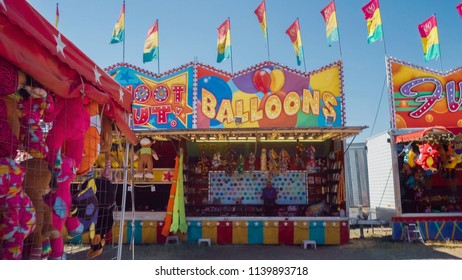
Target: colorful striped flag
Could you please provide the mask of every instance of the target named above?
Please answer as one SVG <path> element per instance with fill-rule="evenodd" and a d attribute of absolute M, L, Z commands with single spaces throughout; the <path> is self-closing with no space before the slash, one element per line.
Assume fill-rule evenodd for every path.
<path fill-rule="evenodd" d="M 337 21 L 336 17 L 336 13 L 335 4 L 333 0 L 332 2 L 325 7 L 321 12 L 321 13 L 324 18 L 326 25 L 326 34 L 329 47 L 330 45 L 331 47 L 332 43 L 339 40 L 338 29 Z"/>
<path fill-rule="evenodd" d="M 118 19 L 115 25 L 110 43 L 111 44 L 119 43 L 124 41 L 125 29 L 125 2 L 124 2 Z"/>
<path fill-rule="evenodd" d="M 459 13 L 460 17 L 462 17 L 462 2 L 460 3 L 456 6 L 456 8 Z"/>
<path fill-rule="evenodd" d="M 303 48 L 301 35 L 300 30 L 299 20 L 298 19 L 293 22 L 293 23 L 285 32 L 289 37 L 293 45 L 296 55 L 297 61 L 297 65 L 301 65 L 301 64 L 303 57 Z"/>
<path fill-rule="evenodd" d="M 368 34 L 368 44 L 373 43 L 378 40 L 382 40 L 383 36 L 383 32 L 382 23 L 379 6 L 379 0 L 372 0 L 362 8 L 365 18 L 367 22 Z"/>
<path fill-rule="evenodd" d="M 259 22 L 264 36 L 266 40 L 268 40 L 267 35 L 267 31 L 266 12 L 266 8 L 265 1 L 262 1 L 260 5 L 256 8 L 254 12 Z"/>
<path fill-rule="evenodd" d="M 440 55 L 440 49 L 437 24 L 436 17 L 433 15 L 422 23 L 418 25 L 418 29 L 421 36 L 422 44 L 424 52 L 424 61 L 428 61 L 432 59 L 437 59 Z"/>
<path fill-rule="evenodd" d="M 218 51 L 217 62 L 219 63 L 226 59 L 232 58 L 231 57 L 231 45 L 230 24 L 230 20 L 229 18 L 223 22 L 219 27 L 218 30 L 218 34 L 217 47 Z"/>
<path fill-rule="evenodd" d="M 143 63 L 151 61 L 155 59 L 158 59 L 159 52 L 158 31 L 158 22 L 156 19 L 156 21 L 151 27 L 148 31 L 145 42 L 144 47 L 143 59 Z"/>
<path fill-rule="evenodd" d="M 55 23 L 55 27 L 58 28 L 59 18 L 59 12 L 58 3 L 56 3 L 56 14 Z"/>

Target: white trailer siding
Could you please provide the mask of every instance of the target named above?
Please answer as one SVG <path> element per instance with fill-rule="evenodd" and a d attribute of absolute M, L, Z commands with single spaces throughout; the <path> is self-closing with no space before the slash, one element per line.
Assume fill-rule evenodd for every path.
<path fill-rule="evenodd" d="M 370 203 L 369 200 L 368 174 L 367 159 L 367 155 L 366 142 L 362 143 L 354 143 L 348 146 L 348 150 L 346 150 L 345 155 L 345 178 L 347 189 L 347 194 L 348 202 L 350 207 L 366 206 L 368 207 Z"/>
<path fill-rule="evenodd" d="M 386 211 L 389 210 L 394 212 L 396 209 L 395 200 L 392 159 L 391 155 L 390 136 L 387 132 L 383 132 L 366 140 L 369 185 L 370 201 L 370 207 L 372 211 L 376 209 L 377 213 L 382 209 Z"/>

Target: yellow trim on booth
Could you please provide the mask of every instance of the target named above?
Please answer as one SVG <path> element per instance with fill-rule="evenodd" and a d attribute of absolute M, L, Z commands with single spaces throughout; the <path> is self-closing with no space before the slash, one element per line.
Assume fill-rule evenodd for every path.
<path fill-rule="evenodd" d="M 143 221 L 142 224 L 142 243 L 145 244 L 157 243 L 157 222 L 153 221 Z"/>
<path fill-rule="evenodd" d="M 279 237 L 278 222 L 276 221 L 267 221 L 269 222 L 264 222 L 263 233 L 263 243 L 266 244 L 279 244 L 278 235 Z"/>
<path fill-rule="evenodd" d="M 217 243 L 217 228 L 216 221 L 208 220 L 202 222 L 202 237 L 205 238 L 210 238 L 212 243 Z"/>
<path fill-rule="evenodd" d="M 300 222 L 296 221 L 298 222 L 294 222 L 294 244 L 301 244 L 302 242 L 302 240 L 309 240 L 309 222 Z"/>
<path fill-rule="evenodd" d="M 232 227 L 233 225 L 232 240 L 232 244 L 248 244 L 248 222 L 246 221 L 234 221 Z"/>
<path fill-rule="evenodd" d="M 325 244 L 340 244 L 340 222 L 326 222 L 325 231 Z"/>

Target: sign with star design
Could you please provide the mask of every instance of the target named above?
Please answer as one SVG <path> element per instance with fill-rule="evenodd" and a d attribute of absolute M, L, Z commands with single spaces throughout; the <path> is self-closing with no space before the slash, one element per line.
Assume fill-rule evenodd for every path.
<path fill-rule="evenodd" d="M 119 64 L 107 71 L 114 79 L 129 90 L 133 96 L 132 111 L 135 131 L 146 131 L 176 129 L 244 128 L 295 127 L 338 127 L 344 125 L 343 67 L 340 60 L 308 73 L 303 73 L 273 62 L 260 63 L 245 70 L 232 74 L 201 63 L 193 62 L 159 75 L 128 64 Z"/>
<path fill-rule="evenodd" d="M 389 87 L 392 98 L 391 111 L 392 123 L 395 128 L 424 128 L 433 126 L 456 127 L 462 127 L 462 98 L 461 94 L 462 78 L 462 68 L 460 68 L 443 73 L 416 66 L 390 58 L 388 58 Z"/>
<path fill-rule="evenodd" d="M 110 73 L 119 83 L 127 88 L 131 93 L 133 98 L 132 111 L 135 131 L 146 131 L 163 129 L 187 129 L 192 128 L 193 110 L 193 68 L 192 66 L 169 72 L 161 76 L 143 71 L 138 71 L 129 67 L 122 66 L 114 70 Z"/>

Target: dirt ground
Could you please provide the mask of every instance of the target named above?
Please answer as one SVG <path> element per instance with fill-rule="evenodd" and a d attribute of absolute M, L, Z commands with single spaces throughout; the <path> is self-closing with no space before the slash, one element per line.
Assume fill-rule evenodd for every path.
<path fill-rule="evenodd" d="M 364 238 L 360 238 L 359 229 L 352 229 L 350 233 L 350 243 L 343 245 L 318 245 L 316 250 L 310 248 L 305 250 L 299 245 L 215 245 L 209 246 L 185 243 L 174 245 L 135 245 L 133 250 L 127 245 L 122 246 L 122 260 L 129 260 L 248 260 L 413 260 L 436 259 L 462 259 L 462 242 L 427 242 L 423 243 L 417 242 L 410 243 L 406 242 L 392 241 L 390 228 L 369 228 L 364 230 Z M 86 259 L 87 246 L 67 247 L 69 260 L 79 260 Z M 117 246 L 108 245 L 104 249 L 103 254 L 95 259 L 109 260 L 117 258 Z"/>

